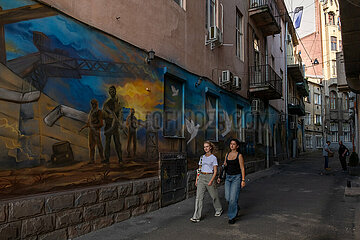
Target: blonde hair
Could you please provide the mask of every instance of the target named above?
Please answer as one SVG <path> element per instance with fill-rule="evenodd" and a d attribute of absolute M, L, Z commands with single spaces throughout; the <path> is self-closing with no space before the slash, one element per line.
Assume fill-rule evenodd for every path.
<path fill-rule="evenodd" d="M 204 144 L 209 144 L 210 148 L 210 151 L 213 155 L 216 151 L 216 148 L 214 144 L 215 143 L 213 143 L 209 141 L 205 141 Z"/>

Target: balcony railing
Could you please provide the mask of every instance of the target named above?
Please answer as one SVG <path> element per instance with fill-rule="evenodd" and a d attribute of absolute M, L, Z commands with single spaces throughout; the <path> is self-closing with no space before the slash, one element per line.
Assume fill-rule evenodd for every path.
<path fill-rule="evenodd" d="M 289 59 L 288 64 L 288 72 L 297 83 L 305 81 L 304 80 L 304 66 L 302 63 L 302 59 L 300 55 L 301 54 L 295 54 L 294 56 Z"/>
<path fill-rule="evenodd" d="M 282 94 L 282 78 L 274 71 L 270 65 L 266 64 L 267 65 L 252 66 L 249 68 L 250 92 L 254 95 L 258 95 L 262 98 L 269 99 L 277 99 L 281 98 Z"/>
<path fill-rule="evenodd" d="M 250 17 L 252 17 L 257 25 L 258 25 L 266 36 L 280 33 L 281 29 L 281 21 L 279 11 L 276 2 L 273 0 L 250 0 L 250 4 L 249 13 Z"/>
<path fill-rule="evenodd" d="M 288 100 L 288 106 L 290 115 L 291 114 L 295 114 L 300 116 L 304 116 L 305 114 L 305 105 L 303 101 L 303 100 L 296 97 L 290 96 Z"/>

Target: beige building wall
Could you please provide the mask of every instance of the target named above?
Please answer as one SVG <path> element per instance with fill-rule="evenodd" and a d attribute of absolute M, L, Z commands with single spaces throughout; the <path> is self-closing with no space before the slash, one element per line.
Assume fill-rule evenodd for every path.
<path fill-rule="evenodd" d="M 336 79 L 337 76 L 336 71 L 336 53 L 341 50 L 341 40 L 342 42 L 341 33 L 339 19 L 340 14 L 338 6 L 338 0 L 333 0 L 331 1 L 326 1 L 319 3 L 320 9 L 320 16 L 322 40 L 323 58 L 323 67 L 324 79 L 329 82 L 325 82 L 325 89 L 333 83 L 328 81 L 331 79 Z M 332 37 L 336 38 L 336 49 L 331 50 L 331 39 Z M 333 21 L 329 21 L 329 14 L 333 14 Z M 326 96 L 329 93 L 326 91 Z"/>

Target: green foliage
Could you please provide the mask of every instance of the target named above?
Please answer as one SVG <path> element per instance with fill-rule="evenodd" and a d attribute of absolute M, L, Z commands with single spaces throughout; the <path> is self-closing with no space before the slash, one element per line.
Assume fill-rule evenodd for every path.
<path fill-rule="evenodd" d="M 359 158 L 357 153 L 356 152 L 352 152 L 349 159 L 349 166 L 354 167 L 358 166 L 359 162 Z"/>

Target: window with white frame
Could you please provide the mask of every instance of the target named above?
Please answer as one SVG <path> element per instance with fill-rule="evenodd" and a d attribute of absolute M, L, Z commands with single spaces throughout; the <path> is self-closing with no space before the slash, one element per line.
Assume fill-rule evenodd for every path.
<path fill-rule="evenodd" d="M 338 123 L 330 123 L 330 133 L 332 138 L 331 141 L 333 142 L 337 142 L 338 140 Z"/>
<path fill-rule="evenodd" d="M 321 115 L 315 114 L 314 117 L 314 124 L 317 125 L 321 125 L 321 121 L 322 123 L 321 119 L 322 121 L 321 116 Z"/>
<path fill-rule="evenodd" d="M 244 54 L 244 50 L 243 43 L 244 43 L 243 36 L 243 16 L 239 10 L 237 8 L 236 10 L 236 56 L 239 57 L 240 60 L 244 60 L 243 58 Z"/>
<path fill-rule="evenodd" d="M 317 93 L 314 93 L 314 103 L 317 105 L 321 105 L 321 95 Z"/>
<path fill-rule="evenodd" d="M 343 128 L 344 142 L 351 142 L 351 137 L 350 124 L 348 123 L 343 123 Z"/>
<path fill-rule="evenodd" d="M 206 28 L 209 29 L 214 26 L 216 26 L 216 0 L 206 0 Z"/>
<path fill-rule="evenodd" d="M 323 139 L 322 136 L 316 136 L 316 148 L 322 148 L 322 143 Z"/>

